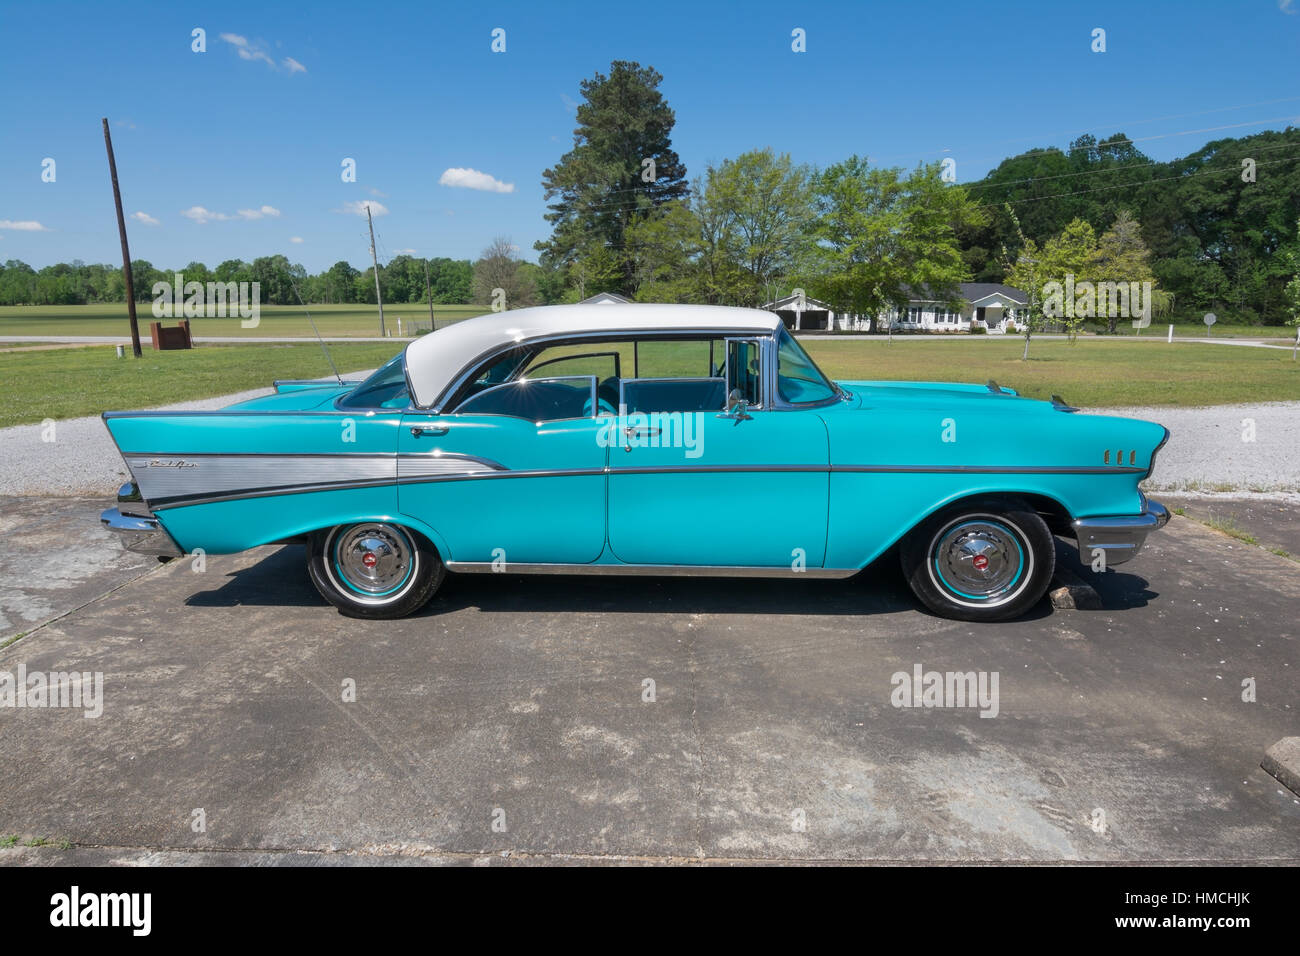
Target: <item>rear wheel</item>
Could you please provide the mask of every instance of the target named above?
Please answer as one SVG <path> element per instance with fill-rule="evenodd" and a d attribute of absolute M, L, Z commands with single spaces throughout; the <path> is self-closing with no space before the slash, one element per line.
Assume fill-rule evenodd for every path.
<path fill-rule="evenodd" d="M 927 519 L 907 536 L 899 550 L 903 571 L 914 593 L 929 609 L 942 616 L 965 621 L 997 621 L 1021 616 L 1041 599 L 1055 570 L 1055 543 L 1050 531 L 1038 513 L 1018 499 L 990 499 L 959 503 Z"/>
<path fill-rule="evenodd" d="M 445 569 L 436 551 L 420 536 L 398 525 L 381 522 L 365 522 L 338 526 L 313 536 L 309 547 L 308 568 L 309 576 L 320 594 L 346 616 L 376 619 L 400 618 L 417 611 L 429 601 L 445 578 Z"/>

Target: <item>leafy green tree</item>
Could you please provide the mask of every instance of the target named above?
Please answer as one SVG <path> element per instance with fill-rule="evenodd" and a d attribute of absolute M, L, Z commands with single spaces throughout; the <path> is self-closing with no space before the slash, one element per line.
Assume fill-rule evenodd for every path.
<path fill-rule="evenodd" d="M 854 156 L 819 173 L 814 182 L 816 218 L 811 231 L 818 243 L 818 261 L 806 284 L 814 296 L 825 299 L 842 311 L 876 316 L 891 307 L 903 309 L 915 289 L 924 288 L 953 306 L 958 305 L 957 284 L 969 276 L 957 240 L 957 229 L 977 225 L 983 215 L 961 187 L 942 183 L 939 162 L 921 166 L 905 176 L 900 168 L 872 168 L 864 157 Z"/>
<path fill-rule="evenodd" d="M 569 268 L 582 256 L 590 256 L 594 244 L 606 245 L 617 259 L 620 275 L 616 290 L 631 295 L 635 290 L 636 267 L 628 251 L 627 233 L 634 224 L 647 218 L 656 207 L 683 197 L 687 193 L 686 170 L 670 142 L 676 116 L 658 89 L 663 77 L 652 68 L 629 61 L 613 61 L 608 77 L 598 72 L 579 86 L 583 101 L 578 106 L 573 148 L 556 165 L 543 172 L 543 184 L 550 211 L 546 216 L 553 229 L 550 239 L 536 243 L 545 267 Z"/>
<path fill-rule="evenodd" d="M 811 245 L 808 233 L 813 219 L 812 174 L 808 167 L 794 164 L 788 154 L 776 155 L 769 149 L 749 151 L 706 171 L 702 193 L 702 204 L 716 215 L 722 226 L 716 238 L 722 255 L 740 271 L 740 288 L 729 291 L 745 304 L 756 305 L 762 302 L 775 281 L 797 274 L 806 261 Z"/>

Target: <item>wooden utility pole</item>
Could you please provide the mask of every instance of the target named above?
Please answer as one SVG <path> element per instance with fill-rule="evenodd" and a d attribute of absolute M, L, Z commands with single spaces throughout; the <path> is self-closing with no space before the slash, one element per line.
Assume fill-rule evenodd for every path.
<path fill-rule="evenodd" d="M 107 118 L 103 118 L 102 123 L 114 196 L 123 263 L 123 270 L 132 343 L 133 357 L 141 358 L 142 354 L 134 293 L 132 271 L 126 230 L 115 160 Z"/>
<path fill-rule="evenodd" d="M 376 249 L 370 205 L 366 203 L 366 209 L 370 235 L 370 250 L 372 254 L 372 262 L 374 273 L 379 316 L 379 328 L 381 338 L 386 335 L 381 292 L 376 253 Z"/>
<path fill-rule="evenodd" d="M 424 259 L 424 269 L 426 281 L 426 289 L 429 307 L 431 326 L 431 332 L 436 329 L 432 299 L 430 279 L 429 274 L 428 261 Z"/>

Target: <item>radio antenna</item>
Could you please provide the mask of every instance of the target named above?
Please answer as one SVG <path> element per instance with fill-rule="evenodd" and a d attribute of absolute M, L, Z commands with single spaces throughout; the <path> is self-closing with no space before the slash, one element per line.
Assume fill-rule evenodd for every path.
<path fill-rule="evenodd" d="M 340 386 L 344 383 L 321 336 L 312 316 L 301 296 L 291 273 L 286 270 L 287 275 L 298 299 L 305 312 L 335 376 Z"/>

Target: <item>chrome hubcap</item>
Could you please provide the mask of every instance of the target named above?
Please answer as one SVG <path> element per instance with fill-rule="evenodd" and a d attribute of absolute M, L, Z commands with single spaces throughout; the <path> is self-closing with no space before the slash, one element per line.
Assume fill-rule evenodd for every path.
<path fill-rule="evenodd" d="M 1024 567 L 1024 557 L 1021 545 L 1009 530 L 996 524 L 980 521 L 967 521 L 953 526 L 941 534 L 934 549 L 934 559 L 939 575 L 948 588 L 965 596 L 983 600 L 995 598 L 1018 582 Z"/>
<path fill-rule="evenodd" d="M 410 572 L 411 555 L 406 537 L 389 526 L 381 524 L 365 524 L 349 528 L 340 535 L 335 550 L 335 557 L 340 571 L 349 585 L 369 593 L 379 595 L 399 587 Z"/>

